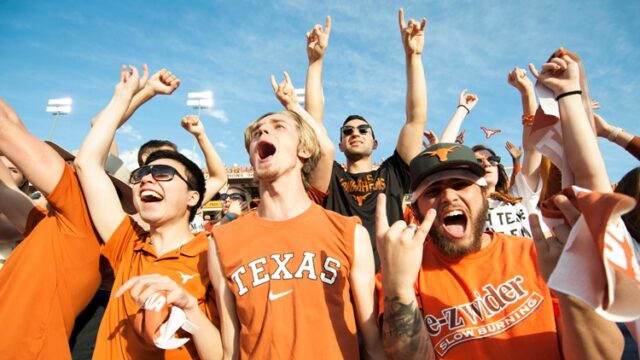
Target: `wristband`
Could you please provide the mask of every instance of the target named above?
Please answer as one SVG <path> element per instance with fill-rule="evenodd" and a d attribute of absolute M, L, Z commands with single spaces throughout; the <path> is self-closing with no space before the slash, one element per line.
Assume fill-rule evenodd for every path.
<path fill-rule="evenodd" d="M 226 213 L 225 216 L 229 221 L 233 221 L 233 220 L 237 219 L 238 216 L 234 214 L 230 213 Z"/>
<path fill-rule="evenodd" d="M 619 127 L 616 127 L 608 134 L 607 139 L 612 142 L 616 142 L 615 141 L 620 133 L 621 132 L 623 132 L 623 129 Z"/>
<path fill-rule="evenodd" d="M 464 105 L 460 104 L 459 106 L 458 104 L 458 108 L 463 107 L 466 111 L 467 109 L 467 114 L 471 113 L 470 112 L 470 109 Z"/>
<path fill-rule="evenodd" d="M 522 115 L 522 124 L 526 126 L 530 126 L 533 125 L 534 120 L 535 116 L 531 114 L 527 115 Z"/>
<path fill-rule="evenodd" d="M 574 90 L 576 91 L 572 91 L 566 92 L 556 96 L 556 101 L 557 101 L 562 98 L 567 96 L 574 95 L 581 95 L 582 93 L 582 91 L 580 90 Z"/>

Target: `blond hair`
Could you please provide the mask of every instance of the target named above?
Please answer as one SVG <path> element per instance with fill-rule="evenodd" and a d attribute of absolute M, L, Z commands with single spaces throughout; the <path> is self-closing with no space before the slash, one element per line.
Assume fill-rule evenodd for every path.
<path fill-rule="evenodd" d="M 312 127 L 307 124 L 297 113 L 287 110 L 277 113 L 273 112 L 267 113 L 261 116 L 249 125 L 244 131 L 245 147 L 249 154 L 250 148 L 250 143 L 252 139 L 253 132 L 257 129 L 259 121 L 271 115 L 278 114 L 283 114 L 293 120 L 296 125 L 296 130 L 299 138 L 298 151 L 306 151 L 310 153 L 309 158 L 303 160 L 302 173 L 302 179 L 305 189 L 309 189 L 310 187 L 309 181 L 312 172 L 317 165 L 321 155 L 320 150 L 320 145 L 315 132 Z"/>

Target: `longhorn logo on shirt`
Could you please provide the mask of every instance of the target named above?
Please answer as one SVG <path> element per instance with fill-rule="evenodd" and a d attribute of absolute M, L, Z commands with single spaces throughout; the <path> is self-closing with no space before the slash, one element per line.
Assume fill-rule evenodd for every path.
<path fill-rule="evenodd" d="M 362 206 L 365 199 L 371 195 L 371 193 L 367 193 L 363 195 L 359 195 L 351 194 L 353 198 L 357 201 L 358 205 L 358 206 Z"/>
<path fill-rule="evenodd" d="M 481 291 L 474 291 L 474 299 L 470 302 L 447 308 L 442 309 L 439 317 L 435 314 L 426 314 L 425 321 L 427 331 L 432 338 L 436 352 L 442 357 L 452 348 L 467 341 L 494 336 L 504 332 L 520 323 L 535 312 L 544 300 L 543 296 L 535 292 L 530 292 L 521 285 L 524 280 L 522 276 L 518 275 L 497 286 L 490 284 L 483 286 Z M 498 319 L 492 319 L 497 315 L 503 315 Z"/>
<path fill-rule="evenodd" d="M 305 251 L 301 259 L 295 257 L 294 253 L 274 254 L 269 257 L 261 257 L 237 268 L 229 277 L 234 282 L 237 287 L 237 294 L 241 296 L 247 293 L 250 289 L 267 283 L 273 280 L 283 280 L 300 279 L 319 280 L 325 284 L 330 285 L 334 284 L 339 275 L 339 270 L 342 266 L 341 261 L 331 256 L 327 256 L 321 261 L 322 265 L 318 270 L 315 263 L 316 253 Z M 295 267 L 295 271 L 289 271 Z M 266 272 L 268 268 L 272 272 Z M 291 263 L 291 267 L 287 266 Z"/>

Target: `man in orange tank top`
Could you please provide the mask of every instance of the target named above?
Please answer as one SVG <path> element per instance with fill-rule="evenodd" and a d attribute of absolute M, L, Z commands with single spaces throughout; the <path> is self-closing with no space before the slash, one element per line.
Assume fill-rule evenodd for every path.
<path fill-rule="evenodd" d="M 291 110 L 263 115 L 245 129 L 245 143 L 259 188 L 261 201 L 256 210 L 243 215 L 228 224 L 213 229 L 209 255 L 210 273 L 217 297 L 225 356 L 262 359 L 295 358 L 313 359 L 338 358 L 354 359 L 359 357 L 357 330 L 361 331 L 366 353 L 373 358 L 384 358 L 375 318 L 376 311 L 374 295 L 374 263 L 372 249 L 366 229 L 353 217 L 346 217 L 324 209 L 310 200 L 305 189 L 308 179 L 320 156 L 315 122 L 300 106 L 294 106 Z M 290 91 L 286 83 L 274 84 L 275 93 Z"/>
<path fill-rule="evenodd" d="M 545 283 L 557 260 L 548 251 L 536 250 L 536 246 L 546 241 L 536 220 L 531 220 L 536 240 L 483 231 L 488 195 L 483 167 L 477 162 L 471 149 L 460 144 L 442 143 L 428 148 L 411 161 L 412 208 L 420 226 L 406 224 L 400 220 L 389 227 L 384 209 L 384 197 L 378 199 L 377 230 L 382 266 L 381 280 L 378 284 L 383 320 L 382 338 L 385 351 L 389 357 L 408 359 L 442 358 L 453 359 L 491 359 L 508 357 L 520 359 L 559 359 L 563 357 L 600 358 L 604 354 L 596 352 L 597 344 L 606 344 L 611 324 L 570 296 L 557 293 L 561 316 L 555 318 L 551 295 Z M 563 198 L 555 201 L 569 219 L 576 210 L 567 206 L 568 200 Z M 568 235 L 568 227 L 554 229 L 559 236 Z"/>

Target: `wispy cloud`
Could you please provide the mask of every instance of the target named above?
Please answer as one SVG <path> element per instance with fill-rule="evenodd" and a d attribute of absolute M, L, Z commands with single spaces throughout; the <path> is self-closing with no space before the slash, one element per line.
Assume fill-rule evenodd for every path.
<path fill-rule="evenodd" d="M 142 139 L 142 136 L 139 131 L 134 128 L 129 124 L 125 124 L 118 130 L 118 134 L 119 133 L 126 136 L 131 140 L 138 141 Z"/>
<path fill-rule="evenodd" d="M 215 147 L 223 149 L 227 149 L 228 147 L 228 145 L 223 142 L 217 142 L 213 145 L 215 145 Z"/>
<path fill-rule="evenodd" d="M 119 152 L 119 157 L 123 162 L 129 171 L 132 171 L 138 168 L 137 158 L 138 148 L 134 148 Z"/>

